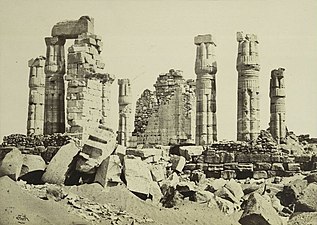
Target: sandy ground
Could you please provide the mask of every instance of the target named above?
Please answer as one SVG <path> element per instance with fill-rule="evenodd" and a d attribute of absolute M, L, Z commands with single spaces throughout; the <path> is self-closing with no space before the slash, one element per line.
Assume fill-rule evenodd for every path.
<path fill-rule="evenodd" d="M 65 225 L 102 224 L 151 224 L 155 225 L 162 224 L 170 225 L 181 224 L 203 224 L 214 225 L 239 224 L 229 217 L 220 212 L 218 208 L 210 208 L 194 202 L 184 201 L 175 208 L 169 209 L 160 207 L 141 200 L 130 192 L 123 185 L 105 189 L 98 184 L 93 184 L 77 186 L 67 186 L 61 188 L 57 186 L 27 186 L 19 185 L 6 176 L 0 179 L 0 225 L 22 224 L 33 225 L 57 225 L 61 224 Z M 51 197 L 47 198 L 47 189 L 51 189 L 50 194 Z M 60 193 L 55 190 L 62 190 Z"/>

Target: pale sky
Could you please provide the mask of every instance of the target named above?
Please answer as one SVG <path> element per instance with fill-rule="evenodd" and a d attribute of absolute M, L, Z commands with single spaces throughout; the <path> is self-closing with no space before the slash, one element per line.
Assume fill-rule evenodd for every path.
<path fill-rule="evenodd" d="M 104 44 L 103 58 L 106 65 L 105 72 L 113 74 L 118 78 L 131 78 L 134 100 L 147 88 L 154 90 L 153 86 L 159 73 L 166 73 L 172 68 L 182 70 L 185 78 L 197 79 L 194 70 L 195 54 L 194 35 L 211 33 L 217 42 L 216 53 L 218 67 L 217 78 L 217 99 L 218 139 L 236 139 L 237 78 L 236 63 L 237 52 L 236 31 L 258 34 L 261 70 L 260 75 L 260 83 L 261 129 L 267 129 L 269 121 L 269 82 L 271 70 L 281 67 L 285 67 L 286 93 L 286 121 L 288 128 L 298 134 L 307 134 L 317 138 L 317 7 L 317 0 L 290 1 L 166 1 L 94 1 L 90 0 L 58 1 L 29 1 L 0 0 L 0 74 L 0 138 L 11 133 L 26 133 L 26 126 L 28 102 L 28 85 L 29 69 L 27 65 L 28 60 L 46 54 L 44 37 L 50 36 L 53 25 L 60 21 L 78 19 L 85 14 L 95 18 L 95 33 L 102 36 Z M 116 80 L 112 88 L 112 114 L 113 128 L 118 127 L 117 111 L 118 86 Z M 74 40 L 67 40 L 68 47 Z"/>

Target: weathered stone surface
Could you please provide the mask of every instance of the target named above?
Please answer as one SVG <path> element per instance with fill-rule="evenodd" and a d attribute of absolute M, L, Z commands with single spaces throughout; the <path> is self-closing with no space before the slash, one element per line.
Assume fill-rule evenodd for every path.
<path fill-rule="evenodd" d="M 205 35 L 199 35 L 195 37 L 196 52 L 195 71 L 197 76 L 196 83 L 196 145 L 205 145 L 210 144 L 214 141 L 217 141 L 217 131 L 216 108 L 216 81 L 217 63 L 215 57 L 215 49 L 216 45 L 211 39 L 210 33 Z"/>
<path fill-rule="evenodd" d="M 93 34 L 94 32 L 94 19 L 90 17 L 86 16 L 82 16 L 79 20 L 69 20 L 71 21 L 60 22 L 53 26 L 51 34 L 53 37 L 56 36 L 61 36 L 65 38 L 76 38 L 81 34 L 85 33 L 89 33 Z"/>
<path fill-rule="evenodd" d="M 127 183 L 127 187 L 130 191 L 143 194 L 148 195 L 150 191 L 151 183 L 152 179 L 150 171 L 147 166 L 146 163 L 141 160 L 141 158 L 128 156 L 124 156 L 124 163 L 123 170 L 125 178 Z"/>
<path fill-rule="evenodd" d="M 284 167 L 282 163 L 273 163 L 272 166 L 272 170 L 277 171 L 284 171 Z"/>
<path fill-rule="evenodd" d="M 166 169 L 164 165 L 162 164 L 154 164 L 150 166 L 150 170 L 152 175 L 153 181 L 159 182 L 160 181 L 164 180 L 166 176 Z"/>
<path fill-rule="evenodd" d="M 37 155 L 33 155 L 23 154 L 23 159 L 22 168 L 21 170 L 20 177 L 28 173 L 35 171 L 44 171 L 46 167 L 46 164 L 44 160 L 41 156 Z"/>
<path fill-rule="evenodd" d="M 214 200 L 213 198 L 214 196 L 211 192 L 207 191 L 199 190 L 197 190 L 195 194 L 195 196 L 194 201 L 200 203 L 207 203 L 207 204 Z"/>
<path fill-rule="evenodd" d="M 93 129 L 88 132 L 89 136 L 87 140 L 83 140 L 83 147 L 82 152 L 88 154 L 91 158 L 98 159 L 101 161 L 107 158 L 115 149 L 115 145 L 116 145 L 115 141 L 115 137 L 114 132 L 108 129 L 96 128 L 94 129 Z"/>
<path fill-rule="evenodd" d="M 115 154 L 121 156 L 125 156 L 126 154 L 126 147 L 122 145 L 117 145 L 115 150 L 114 153 Z"/>
<path fill-rule="evenodd" d="M 229 215 L 235 212 L 235 210 L 237 210 L 240 208 L 236 205 L 238 204 L 235 204 L 230 201 L 217 196 L 214 197 L 214 198 L 219 209 L 224 213 L 228 215 Z"/>
<path fill-rule="evenodd" d="M 196 183 L 196 184 L 201 183 L 203 183 L 205 181 L 206 177 L 206 176 L 203 172 L 199 171 L 192 171 L 192 173 L 190 175 L 190 180 Z"/>
<path fill-rule="evenodd" d="M 173 156 L 175 157 L 171 157 L 172 167 L 173 170 L 180 172 L 182 171 L 186 163 L 186 159 L 182 156 Z"/>
<path fill-rule="evenodd" d="M 295 205 L 295 211 L 300 212 L 316 212 L 317 210 L 317 200 L 316 196 L 317 190 L 317 184 L 315 183 L 310 183 L 302 192 L 299 196 L 298 200 Z"/>
<path fill-rule="evenodd" d="M 99 183 L 103 186 L 106 187 L 109 182 L 112 183 L 120 183 L 122 182 L 120 178 L 121 174 L 122 168 L 119 156 L 117 155 L 111 155 L 106 159 L 105 159 L 97 169 L 97 170 L 94 181 Z"/>
<path fill-rule="evenodd" d="M 225 187 L 223 187 L 219 189 L 213 194 L 216 194 L 214 195 L 230 201 L 233 203 L 237 203 L 238 205 L 239 201 L 229 189 Z"/>
<path fill-rule="evenodd" d="M 61 147 L 57 153 L 48 165 L 44 174 L 43 175 L 42 180 L 47 183 L 58 184 L 64 184 L 65 179 L 69 168 L 69 166 L 73 160 L 74 157 L 78 154 L 79 150 L 78 146 L 72 141 L 71 142 Z"/>
<path fill-rule="evenodd" d="M 156 204 L 158 204 L 163 196 L 163 195 L 159 186 L 157 182 L 153 181 L 151 181 L 150 184 L 150 189 L 149 193 L 151 198 L 152 196 L 152 202 Z"/>
<path fill-rule="evenodd" d="M 287 166 L 287 170 L 292 171 L 300 171 L 301 170 L 300 165 L 299 163 L 288 163 Z"/>
<path fill-rule="evenodd" d="M 233 179 L 230 179 L 225 185 L 225 186 L 239 201 L 244 195 L 241 185 Z"/>
<path fill-rule="evenodd" d="M 249 38 L 257 35 L 249 34 L 244 35 L 241 31 L 237 33 L 238 49 L 238 54 L 237 59 L 236 68 L 238 72 L 238 94 L 237 127 L 237 141 L 243 141 L 256 140 L 260 132 L 260 119 L 259 112 L 260 114 L 259 101 L 259 75 L 260 67 L 258 57 L 258 42 L 256 38 Z"/>
<path fill-rule="evenodd" d="M 119 91 L 118 104 L 119 102 L 119 117 L 118 138 L 118 143 L 127 146 L 129 145 L 129 141 L 132 135 L 133 124 L 132 109 L 132 102 L 131 89 L 130 80 L 128 79 L 118 79 Z"/>
<path fill-rule="evenodd" d="M 268 178 L 268 175 L 266 171 L 262 170 L 263 171 L 254 171 L 253 174 L 253 178 L 256 179 L 263 179 L 264 177 L 264 179 Z"/>
<path fill-rule="evenodd" d="M 269 202 L 259 194 L 257 193 L 252 193 L 249 197 L 246 204 L 244 211 L 239 221 L 242 225 L 258 224 L 277 225 L 283 225 L 282 221 L 275 210 Z"/>
<path fill-rule="evenodd" d="M 202 155 L 203 151 L 203 147 L 201 146 L 183 146 L 179 148 L 180 154 L 181 156 L 185 157 L 186 160 L 191 160 L 192 155 L 193 156 L 197 156 Z"/>
<path fill-rule="evenodd" d="M 234 178 L 236 178 L 236 174 L 235 170 L 223 170 L 225 171 L 221 171 L 221 178 L 228 180 Z"/>
<path fill-rule="evenodd" d="M 9 176 L 11 179 L 16 180 L 17 180 L 20 175 L 21 170 L 23 161 L 23 157 L 20 151 L 16 148 L 12 148 L 11 150 L 4 155 L 0 162 L 0 177 L 3 176 Z"/>
<path fill-rule="evenodd" d="M 270 87 L 270 95 L 269 93 L 271 103 L 270 104 L 270 134 L 271 132 L 273 138 L 279 143 L 286 138 L 286 124 L 285 119 L 286 115 L 285 111 L 285 100 L 286 96 L 285 92 L 285 88 L 284 73 L 285 69 L 283 68 L 278 68 L 280 69 L 275 69 L 271 71 Z"/>
<path fill-rule="evenodd" d="M 271 163 L 263 162 L 259 162 L 255 164 L 255 168 L 253 169 L 258 170 L 270 170 L 271 168 Z"/>

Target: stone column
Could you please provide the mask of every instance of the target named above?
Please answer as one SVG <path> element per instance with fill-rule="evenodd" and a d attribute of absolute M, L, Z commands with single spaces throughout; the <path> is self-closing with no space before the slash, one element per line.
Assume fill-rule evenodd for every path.
<path fill-rule="evenodd" d="M 216 84 L 215 77 L 217 70 L 217 64 L 215 58 L 215 47 L 216 45 L 213 40 L 212 35 L 209 34 L 205 35 L 200 35 L 196 36 L 194 41 L 196 46 L 197 46 L 196 53 L 195 72 L 197 76 L 196 83 L 196 145 L 204 145 L 211 144 L 212 142 L 217 140 L 217 133 L 216 110 Z"/>
<path fill-rule="evenodd" d="M 119 91 L 119 96 L 118 100 L 119 106 L 119 118 L 118 139 L 118 143 L 122 145 L 127 146 L 129 140 L 132 135 L 133 128 L 132 125 L 133 124 L 132 109 L 131 88 L 129 79 L 118 79 Z"/>
<path fill-rule="evenodd" d="M 238 72 L 238 95 L 237 118 L 237 141 L 244 141 L 255 140 L 258 136 L 260 132 L 260 119 L 259 96 L 259 75 L 260 67 L 258 57 L 258 48 L 257 50 L 258 43 L 257 36 L 253 34 L 248 34 L 244 35 L 243 32 L 237 32 L 238 49 L 238 53 L 237 62 L 236 68 Z"/>
<path fill-rule="evenodd" d="M 286 128 L 285 117 L 286 113 L 285 106 L 285 97 L 286 99 L 284 80 L 284 73 L 285 69 L 283 68 L 278 68 L 280 69 L 275 69 L 271 71 L 270 88 L 270 102 L 271 100 L 270 107 L 270 132 L 273 138 L 279 143 L 280 143 L 280 141 L 286 137 Z"/>
<path fill-rule="evenodd" d="M 46 76 L 45 81 L 45 100 L 44 123 L 44 134 L 63 133 L 65 132 L 65 121 L 64 94 L 65 90 L 64 85 L 65 63 L 64 49 L 65 39 L 57 37 L 46 37 L 45 40 L 47 48 L 45 68 L 45 72 Z"/>
<path fill-rule="evenodd" d="M 44 71 L 45 61 L 45 57 L 41 56 L 37 58 L 29 60 L 28 65 L 30 67 L 29 80 L 29 89 L 30 87 L 29 96 L 28 116 L 27 123 L 27 135 L 38 135 L 43 134 L 44 120 L 44 111 L 45 89 L 45 78 Z"/>

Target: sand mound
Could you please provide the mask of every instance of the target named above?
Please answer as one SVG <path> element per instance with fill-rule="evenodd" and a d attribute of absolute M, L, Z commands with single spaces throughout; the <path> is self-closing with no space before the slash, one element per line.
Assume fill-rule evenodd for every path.
<path fill-rule="evenodd" d="M 69 188 L 70 191 L 76 194 L 87 198 L 102 204 L 110 204 L 135 215 L 144 218 L 148 218 L 149 222 L 143 224 L 154 224 L 152 225 L 161 224 L 167 225 L 184 224 L 208 224 L 215 225 L 222 224 L 226 225 L 233 224 L 239 224 L 223 214 L 218 208 L 212 208 L 206 207 L 206 204 L 198 204 L 194 202 L 184 201 L 178 208 L 170 209 L 162 208 L 152 204 L 152 203 L 143 201 L 128 191 L 124 185 L 121 185 L 105 189 L 97 184 L 90 184 L 88 185 L 74 186 Z"/>
<path fill-rule="evenodd" d="M 88 224 L 88 223 L 74 215 L 68 213 L 67 209 L 63 207 L 54 201 L 44 200 L 39 199 L 29 194 L 23 190 L 13 181 L 9 177 L 5 176 L 0 178 L 0 224 L 3 225 L 25 224 L 30 225 L 66 225 L 75 224 L 79 225 Z"/>

